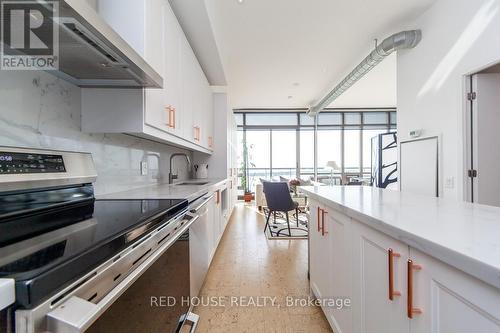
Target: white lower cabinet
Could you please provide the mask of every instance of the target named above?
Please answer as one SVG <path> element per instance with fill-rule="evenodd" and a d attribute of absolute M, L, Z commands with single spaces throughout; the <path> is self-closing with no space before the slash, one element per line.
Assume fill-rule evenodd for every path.
<path fill-rule="evenodd" d="M 331 295 L 337 299 L 349 299 L 352 303 L 352 259 L 351 234 L 351 222 L 349 217 L 327 208 L 326 207 L 325 224 L 331 244 L 331 258 L 330 262 L 331 268 L 331 272 L 330 276 L 331 280 Z M 348 333 L 352 332 L 352 308 L 349 306 L 346 307 L 337 305 L 331 309 L 330 315 L 331 317 L 330 322 L 333 323 L 335 332 L 342 333 Z"/>
<path fill-rule="evenodd" d="M 351 310 L 340 305 L 331 306 L 331 303 L 341 301 L 350 297 L 351 283 L 351 266 L 349 241 L 350 227 L 350 220 L 345 216 L 334 211 L 315 201 L 310 201 L 310 230 L 309 234 L 310 240 L 310 282 L 311 290 L 315 296 L 323 302 L 322 309 L 335 332 L 342 333 L 351 332 Z"/>
<path fill-rule="evenodd" d="M 321 307 L 335 333 L 468 333 L 473 332 L 484 333 L 500 333 L 500 290 L 411 247 L 406 244 L 372 228 L 314 200 L 310 200 L 310 231 L 309 235 L 310 277 L 311 292 L 319 299 L 346 297 L 351 299 L 351 307 L 343 310 L 325 306 Z"/>
<path fill-rule="evenodd" d="M 410 248 L 410 257 L 414 265 L 420 266 L 421 270 L 413 270 L 413 283 L 412 288 L 413 296 L 412 307 L 421 310 L 422 314 L 414 314 L 411 320 L 410 329 L 412 333 L 496 333 L 500 333 L 500 291 L 493 287 L 473 277 L 427 255 L 413 248 Z"/>
<path fill-rule="evenodd" d="M 331 279 L 330 275 L 331 271 L 331 251 L 328 236 L 323 230 L 323 212 L 322 207 L 318 202 L 310 201 L 310 218 L 309 229 L 310 263 L 309 267 L 310 279 L 310 285 L 312 293 L 319 299 L 325 299 L 331 297 L 330 293 Z M 329 309 L 323 308 L 325 315 L 329 315 Z"/>
<path fill-rule="evenodd" d="M 352 296 L 353 332 L 374 333 L 402 333 L 409 332 L 409 322 L 406 316 L 406 278 L 405 267 L 409 252 L 407 245 L 356 221 L 352 221 L 352 266 Z M 389 260 L 392 260 L 392 271 L 390 267 Z M 388 295 L 392 287 L 392 296 Z"/>

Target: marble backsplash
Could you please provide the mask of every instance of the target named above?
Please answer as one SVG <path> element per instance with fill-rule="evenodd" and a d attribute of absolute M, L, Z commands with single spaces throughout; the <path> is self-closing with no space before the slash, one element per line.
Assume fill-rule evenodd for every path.
<path fill-rule="evenodd" d="M 190 153 L 182 149 L 123 134 L 98 134 L 82 133 L 81 128 L 81 89 L 48 73 L 35 71 L 14 72 L 0 71 L 0 146 L 10 146 L 29 147 L 88 152 L 92 153 L 98 174 L 98 179 L 95 185 L 96 194 L 101 195 L 168 181 L 168 162 L 171 154 L 177 152 Z M 148 157 L 149 171 L 148 176 L 140 176 L 140 162 L 148 152 L 160 153 L 160 168 L 156 157 Z M 180 180 L 188 178 L 188 171 L 185 162 L 179 158 L 176 162 Z"/>

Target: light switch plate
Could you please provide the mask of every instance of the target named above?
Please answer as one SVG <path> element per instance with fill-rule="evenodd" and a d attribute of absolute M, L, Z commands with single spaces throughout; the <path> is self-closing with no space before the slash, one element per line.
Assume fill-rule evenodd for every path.
<path fill-rule="evenodd" d="M 146 176 L 148 173 L 148 163 L 146 161 L 142 161 L 140 165 L 141 167 L 141 174 L 142 176 Z"/>
<path fill-rule="evenodd" d="M 454 177 L 447 177 L 445 180 L 445 182 L 444 187 L 448 189 L 453 189 L 454 187 Z"/>

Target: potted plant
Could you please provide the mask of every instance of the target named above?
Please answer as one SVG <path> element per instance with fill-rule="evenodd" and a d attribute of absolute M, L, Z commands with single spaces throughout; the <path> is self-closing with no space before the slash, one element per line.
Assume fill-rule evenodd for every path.
<path fill-rule="evenodd" d="M 250 202 L 253 200 L 254 196 L 250 189 L 248 178 L 248 170 L 247 166 L 249 162 L 248 161 L 248 149 L 247 145 L 245 141 L 243 141 L 243 158 L 244 156 L 241 166 L 241 184 L 244 191 L 244 195 L 243 198 L 245 202 Z"/>

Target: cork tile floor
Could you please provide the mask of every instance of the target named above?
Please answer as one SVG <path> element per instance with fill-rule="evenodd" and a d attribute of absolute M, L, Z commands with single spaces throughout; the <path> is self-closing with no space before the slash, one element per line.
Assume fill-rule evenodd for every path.
<path fill-rule="evenodd" d="M 265 221 L 263 215 L 259 214 L 254 206 L 238 204 L 228 225 L 212 263 L 204 285 L 200 293 L 201 300 L 222 299 L 209 305 L 205 303 L 196 307 L 194 312 L 201 316 L 197 332 L 316 332 L 332 332 L 320 308 L 313 306 L 291 306 L 290 300 L 304 300 L 310 296 L 307 275 L 307 240 L 267 240 L 263 233 Z"/>

